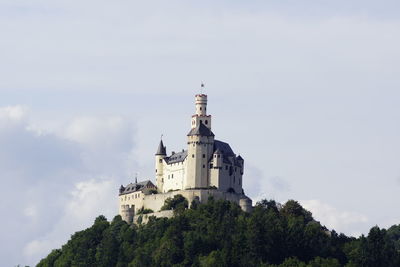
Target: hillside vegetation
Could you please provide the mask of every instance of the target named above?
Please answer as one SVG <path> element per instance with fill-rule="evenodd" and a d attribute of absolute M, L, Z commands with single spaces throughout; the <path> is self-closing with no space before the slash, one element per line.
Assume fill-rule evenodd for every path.
<path fill-rule="evenodd" d="M 312 214 L 301 207 L 298 202 L 291 200 L 279 209 L 274 201 L 260 201 L 251 214 L 243 212 L 236 204 L 225 201 L 215 201 L 211 199 L 208 204 L 194 205 L 189 209 L 185 209 L 185 205 L 177 205 L 174 218 L 169 219 L 163 218 L 159 219 L 151 218 L 147 224 L 136 226 L 129 226 L 118 215 L 109 223 L 104 216 L 97 217 L 92 227 L 74 234 L 62 248 L 54 250 L 36 266 L 42 267 L 59 266 L 95 267 L 128 266 L 244 266 L 287 267 L 336 267 L 340 266 L 353 267 L 400 267 L 400 226 L 393 226 L 388 230 L 373 227 L 368 235 L 356 239 L 328 230 L 312 218 Z"/>

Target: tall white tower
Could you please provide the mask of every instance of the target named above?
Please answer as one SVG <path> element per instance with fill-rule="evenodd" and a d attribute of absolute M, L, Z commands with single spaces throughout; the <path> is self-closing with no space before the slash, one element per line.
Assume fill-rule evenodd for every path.
<path fill-rule="evenodd" d="M 199 94 L 195 96 L 196 115 L 195 113 L 192 117 L 191 124 L 191 129 L 188 135 L 187 171 L 185 185 L 184 185 L 186 189 L 195 188 L 206 188 L 210 186 L 210 174 L 209 170 L 214 146 L 214 135 L 211 130 L 211 116 L 207 114 L 207 95 L 203 94 Z"/>
<path fill-rule="evenodd" d="M 207 95 L 203 94 L 197 94 L 195 97 L 195 102 L 196 112 L 193 116 L 192 114 L 191 127 L 192 129 L 197 127 L 200 123 L 202 123 L 208 128 L 211 130 L 211 115 L 207 115 Z"/>
<path fill-rule="evenodd" d="M 164 178 L 163 174 L 164 170 L 164 159 L 166 156 L 166 148 L 164 145 L 162 140 L 161 139 L 159 146 L 155 155 L 155 161 L 156 181 L 156 185 L 159 192 L 163 192 Z"/>

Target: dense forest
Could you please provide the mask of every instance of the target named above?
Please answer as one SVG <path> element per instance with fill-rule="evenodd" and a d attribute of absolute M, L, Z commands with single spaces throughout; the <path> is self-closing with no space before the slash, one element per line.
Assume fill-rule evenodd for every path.
<path fill-rule="evenodd" d="M 126 266 L 242 266 L 289 267 L 400 267 L 400 225 L 394 226 L 387 230 L 373 227 L 367 236 L 356 238 L 330 231 L 313 219 L 312 214 L 295 201 L 291 200 L 281 206 L 272 201 L 265 200 L 258 202 L 251 214 L 243 212 L 238 205 L 227 201 L 215 201 L 211 198 L 207 204 L 194 204 L 187 210 L 187 202 L 178 200 L 167 203 L 169 208 L 174 208 L 174 218 L 151 218 L 147 224 L 129 226 L 118 215 L 110 222 L 103 216 L 97 217 L 92 227 L 74 234 L 62 248 L 54 250 L 36 266 L 42 267 L 59 266 L 95 267 Z"/>

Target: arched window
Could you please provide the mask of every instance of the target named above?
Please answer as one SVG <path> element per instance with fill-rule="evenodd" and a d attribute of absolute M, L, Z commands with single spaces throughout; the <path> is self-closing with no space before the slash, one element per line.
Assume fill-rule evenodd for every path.
<path fill-rule="evenodd" d="M 205 120 L 205 124 L 207 125 L 208 124 L 208 120 Z"/>

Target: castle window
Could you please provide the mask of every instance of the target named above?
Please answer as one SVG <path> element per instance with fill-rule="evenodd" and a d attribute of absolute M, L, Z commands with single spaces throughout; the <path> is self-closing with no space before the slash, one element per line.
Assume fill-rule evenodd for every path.
<path fill-rule="evenodd" d="M 203 168 L 205 168 L 205 165 L 203 165 Z"/>
<path fill-rule="evenodd" d="M 194 156 L 196 155 L 192 154 L 192 158 L 196 157 Z"/>
<path fill-rule="evenodd" d="M 155 171 L 157 174 L 157 169 Z"/>
<path fill-rule="evenodd" d="M 214 158 L 217 158 L 217 155 L 214 155 Z"/>
<path fill-rule="evenodd" d="M 172 174 L 171 177 L 172 178 L 175 176 Z"/>
<path fill-rule="evenodd" d="M 202 156 L 204 159 L 206 155 L 204 154 Z"/>
<path fill-rule="evenodd" d="M 210 168 L 213 168 L 213 164 L 210 164 Z"/>
<path fill-rule="evenodd" d="M 159 163 L 162 163 L 162 159 L 159 159 Z"/>
<path fill-rule="evenodd" d="M 218 159 L 219 158 L 222 156 L 218 155 Z"/>
<path fill-rule="evenodd" d="M 202 110 L 202 107 L 200 107 L 200 110 Z"/>
<path fill-rule="evenodd" d="M 205 120 L 205 124 L 207 125 L 208 124 L 208 120 Z"/>

